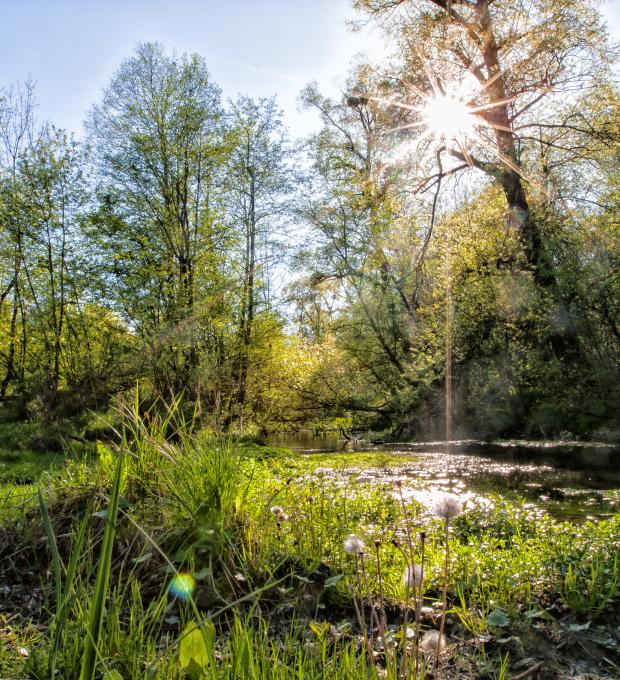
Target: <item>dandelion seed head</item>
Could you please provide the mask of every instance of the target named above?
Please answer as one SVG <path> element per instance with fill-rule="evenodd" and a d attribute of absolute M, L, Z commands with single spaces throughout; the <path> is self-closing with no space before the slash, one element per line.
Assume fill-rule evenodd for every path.
<path fill-rule="evenodd" d="M 421 565 L 417 564 L 410 565 L 412 566 L 407 566 L 404 572 L 403 577 L 403 583 L 407 589 L 411 590 L 415 588 L 419 587 L 422 582 L 423 578 L 423 573 Z"/>
<path fill-rule="evenodd" d="M 365 545 L 362 539 L 353 535 L 349 535 L 344 541 L 344 549 L 348 554 L 357 555 L 363 553 L 365 549 Z"/>
<path fill-rule="evenodd" d="M 446 520 L 452 519 L 460 514 L 463 510 L 463 501 L 456 495 L 448 493 L 442 493 L 435 498 L 432 507 L 432 513 L 437 517 Z"/>
<path fill-rule="evenodd" d="M 280 506 L 273 506 L 270 508 L 270 512 L 277 517 L 283 513 L 283 508 Z"/>
<path fill-rule="evenodd" d="M 421 645 L 422 650 L 427 654 L 436 654 L 439 648 L 439 654 L 443 653 L 445 646 L 445 637 L 438 631 L 433 629 L 426 632 L 422 638 Z"/>

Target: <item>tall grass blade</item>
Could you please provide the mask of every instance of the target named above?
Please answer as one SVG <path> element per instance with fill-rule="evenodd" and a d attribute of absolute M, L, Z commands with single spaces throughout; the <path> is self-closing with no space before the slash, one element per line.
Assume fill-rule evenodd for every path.
<path fill-rule="evenodd" d="M 103 622 L 105 599 L 110 578 L 112 553 L 117 519 L 122 475 L 122 452 L 118 460 L 110 495 L 110 499 L 107 516 L 107 522 L 104 534 L 94 592 L 92 599 L 87 636 L 82 660 L 80 680 L 93 680 L 97 661 L 97 650 Z"/>
<path fill-rule="evenodd" d="M 39 484 L 38 489 L 38 496 L 39 506 L 48 541 L 49 546 L 52 557 L 52 561 L 54 573 L 56 600 L 56 606 L 60 606 L 62 590 L 62 575 L 63 567 L 62 560 L 60 556 L 54 531 L 48 511 L 43 496 L 41 489 Z"/>
<path fill-rule="evenodd" d="M 61 601 L 57 603 L 56 613 L 53 624 L 53 641 L 50 665 L 50 677 L 55 679 L 57 657 L 60 650 L 63 632 L 67 621 L 68 615 L 74 594 L 74 582 L 77 571 L 78 561 L 82 553 L 82 549 L 89 517 L 88 511 L 80 523 L 80 527 L 76 539 L 72 542 L 71 553 L 65 575 L 65 582 Z"/>

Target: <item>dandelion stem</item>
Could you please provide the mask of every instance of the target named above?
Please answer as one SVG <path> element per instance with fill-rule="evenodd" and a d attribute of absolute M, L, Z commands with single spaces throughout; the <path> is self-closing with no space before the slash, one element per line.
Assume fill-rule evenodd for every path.
<path fill-rule="evenodd" d="M 409 523 L 409 519 L 407 509 L 402 490 L 402 485 L 399 481 L 398 485 L 401 504 L 402 507 L 406 534 L 411 566 L 415 563 L 414 557 L 413 548 Z"/>
<path fill-rule="evenodd" d="M 360 553 L 360 559 L 361 571 L 370 608 L 369 619 L 370 629 L 369 650 L 371 654 L 371 659 L 374 664 L 374 657 L 372 653 L 373 646 L 373 631 L 375 627 L 379 627 L 377 614 L 376 613 L 374 603 L 369 586 L 365 565 L 364 554 Z M 373 623 L 373 618 L 374 620 L 374 626 Z"/>
<path fill-rule="evenodd" d="M 415 612 L 415 633 L 414 637 L 415 651 L 415 672 L 414 676 L 417 680 L 419 668 L 419 642 L 420 626 L 421 610 L 423 594 L 423 587 L 425 563 L 425 540 L 426 536 L 423 530 L 420 534 L 421 550 L 420 564 L 421 576 L 418 588 Z"/>
<path fill-rule="evenodd" d="M 445 555 L 444 578 L 443 587 L 442 608 L 438 641 L 436 650 L 435 667 L 437 670 L 437 677 L 440 678 L 440 665 L 439 667 L 441 646 L 444 631 L 447 605 L 447 592 L 449 576 L 450 559 L 449 540 L 449 525 L 450 519 L 446 516 L 445 523 Z"/>
<path fill-rule="evenodd" d="M 390 655 L 385 636 L 385 633 L 387 621 L 385 610 L 385 604 L 383 586 L 379 545 L 378 540 L 375 544 L 377 571 L 377 575 L 379 590 L 380 618 L 379 633 L 384 651 L 387 666 L 391 662 Z"/>
<path fill-rule="evenodd" d="M 406 593 L 403 627 L 403 649 L 401 669 L 403 680 L 407 677 L 408 644 L 408 623 L 409 601 L 409 589 L 407 586 Z M 406 568 L 410 568 L 408 564 Z"/>
<path fill-rule="evenodd" d="M 401 675 L 404 679 L 406 677 L 407 655 L 407 634 L 408 622 L 409 600 L 409 588 L 407 584 L 405 584 L 405 605 L 404 609 L 402 637 L 403 655 L 402 653 L 403 658 L 401 664 Z M 408 574 L 413 565 L 409 565 L 409 558 L 398 541 L 394 539 L 393 543 L 402 555 L 405 562 L 405 573 Z"/>
<path fill-rule="evenodd" d="M 371 664 L 374 661 L 367 633 L 365 621 L 365 612 L 363 592 L 362 582 L 360 576 L 359 556 L 356 552 L 354 556 L 355 560 L 355 568 L 358 591 L 360 595 L 359 623 L 362 631 L 363 640 L 371 660 Z"/>

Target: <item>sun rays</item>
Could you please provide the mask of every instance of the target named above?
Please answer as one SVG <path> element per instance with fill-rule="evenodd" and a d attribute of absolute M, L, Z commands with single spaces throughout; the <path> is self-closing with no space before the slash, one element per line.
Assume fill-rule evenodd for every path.
<path fill-rule="evenodd" d="M 455 95 L 438 93 L 425 101 L 421 109 L 422 121 L 425 129 L 435 137 L 448 143 L 456 142 L 461 146 L 467 143 L 468 138 L 475 133 L 476 122 L 473 112 L 464 100 Z"/>

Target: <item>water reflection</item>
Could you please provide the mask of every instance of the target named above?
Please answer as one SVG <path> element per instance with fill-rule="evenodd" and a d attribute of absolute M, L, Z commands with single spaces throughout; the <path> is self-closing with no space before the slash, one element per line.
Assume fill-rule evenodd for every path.
<path fill-rule="evenodd" d="M 606 444 L 571 442 L 545 442 L 507 441 L 490 444 L 474 441 L 452 442 L 450 448 L 443 442 L 374 444 L 368 440 L 357 440 L 357 451 L 374 451 L 402 456 L 402 465 L 383 467 L 346 467 L 336 470 L 322 469 L 321 473 L 367 482 L 393 483 L 401 479 L 406 494 L 426 503 L 439 491 L 450 491 L 479 502 L 485 502 L 490 495 L 498 493 L 504 496 L 522 497 L 535 506 L 543 508 L 555 516 L 572 519 L 601 518 L 620 510 L 620 454 L 617 448 Z M 309 431 L 291 435 L 276 435 L 269 443 L 305 453 L 342 451 L 343 440 L 335 434 L 318 437 Z"/>

